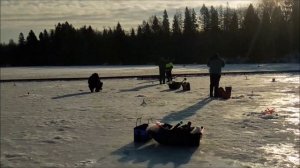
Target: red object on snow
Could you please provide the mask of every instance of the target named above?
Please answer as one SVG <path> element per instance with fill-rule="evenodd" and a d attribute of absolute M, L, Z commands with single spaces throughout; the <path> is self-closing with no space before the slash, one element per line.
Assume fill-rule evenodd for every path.
<path fill-rule="evenodd" d="M 265 115 L 276 113 L 275 112 L 275 108 L 270 109 L 268 108 L 261 113 Z"/>

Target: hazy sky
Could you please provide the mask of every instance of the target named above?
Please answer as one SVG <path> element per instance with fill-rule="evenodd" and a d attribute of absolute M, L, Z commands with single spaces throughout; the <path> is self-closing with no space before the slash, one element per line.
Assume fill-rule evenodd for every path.
<path fill-rule="evenodd" d="M 217 7 L 221 5 L 225 7 L 227 2 L 228 2 L 231 7 L 240 7 L 247 6 L 251 3 L 256 3 L 260 0 L 179 0 L 1 0 L 1 42 L 8 43 L 9 39 L 13 39 L 17 43 L 19 34 L 21 32 L 27 37 L 28 32 L 32 29 L 38 37 L 40 31 L 53 29 L 58 22 L 63 22 L 67 21 L 76 28 L 86 25 L 91 25 L 93 29 L 101 30 L 102 31 L 104 27 L 115 27 L 118 21 L 126 31 L 132 28 L 137 28 L 137 25 L 141 24 L 143 20 L 147 20 L 150 16 L 155 15 L 161 17 L 164 9 L 166 9 L 168 13 L 170 22 L 172 22 L 173 16 L 176 11 L 180 11 L 183 12 L 185 7 L 194 8 L 198 16 L 199 15 L 199 11 L 203 4 L 207 6 L 213 6 Z"/>

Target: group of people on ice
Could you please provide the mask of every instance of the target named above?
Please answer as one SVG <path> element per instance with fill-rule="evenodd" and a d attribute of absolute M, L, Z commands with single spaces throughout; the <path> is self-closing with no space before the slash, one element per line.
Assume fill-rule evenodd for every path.
<path fill-rule="evenodd" d="M 219 84 L 221 76 L 221 70 L 225 65 L 225 64 L 224 60 L 220 57 L 218 53 L 215 53 L 208 61 L 207 66 L 209 67 L 210 81 L 210 87 L 209 92 L 210 97 L 217 97 L 221 96 L 222 90 L 224 93 L 224 88 L 223 90 L 219 88 Z M 159 80 L 160 84 L 165 84 L 166 82 L 166 78 L 168 83 L 172 81 L 172 73 L 173 65 L 172 61 L 161 58 L 159 62 Z M 89 88 L 91 92 L 98 92 L 102 90 L 103 82 L 100 81 L 100 79 L 99 74 L 95 73 L 90 76 L 88 80 Z"/>
<path fill-rule="evenodd" d="M 218 53 L 217 53 L 210 57 L 210 58 L 207 64 L 208 68 L 209 66 L 210 82 L 210 97 L 218 97 L 221 95 L 218 95 L 220 91 L 219 90 L 219 84 L 221 76 L 221 70 L 225 65 L 225 61 L 220 57 Z M 165 84 L 165 78 L 167 78 L 167 82 L 171 82 L 172 80 L 172 74 L 173 64 L 171 61 L 167 61 L 163 58 L 161 58 L 159 62 L 159 80 L 160 84 Z"/>
<path fill-rule="evenodd" d="M 163 58 L 161 58 L 159 62 L 159 78 L 160 84 L 164 84 L 166 83 L 165 80 L 167 77 L 167 82 L 171 82 L 172 80 L 172 73 L 173 65 L 172 61 L 168 61 Z"/>

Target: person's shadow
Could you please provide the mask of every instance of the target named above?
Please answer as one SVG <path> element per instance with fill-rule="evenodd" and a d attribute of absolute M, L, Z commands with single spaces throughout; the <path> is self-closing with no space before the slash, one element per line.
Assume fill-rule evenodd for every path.
<path fill-rule="evenodd" d="M 153 143 L 153 141 L 151 141 L 145 144 L 137 144 L 133 142 L 123 146 L 115 151 L 112 152 L 113 155 L 119 155 L 122 157 L 117 161 L 124 163 L 141 163 L 149 161 L 147 167 L 150 168 L 154 167 L 156 165 L 160 164 L 165 165 L 171 163 L 173 164 L 175 168 L 188 163 L 190 160 L 193 154 L 198 148 L 198 147 L 186 147 L 167 146 L 161 145 L 157 143 Z"/>
<path fill-rule="evenodd" d="M 70 97 L 84 95 L 92 93 L 90 92 L 78 92 L 80 93 L 75 93 L 63 95 L 60 96 L 52 97 L 52 99 L 58 99 Z"/>
<path fill-rule="evenodd" d="M 126 92 L 135 91 L 139 91 L 139 90 L 147 88 L 152 87 L 159 85 L 160 84 L 150 84 L 146 85 L 140 86 L 130 89 L 123 89 L 119 91 L 122 92 Z"/>
<path fill-rule="evenodd" d="M 213 99 L 208 97 L 193 105 L 177 112 L 173 113 L 170 114 L 162 118 L 163 123 L 164 122 L 173 121 L 180 121 L 193 115 L 200 109 L 202 108 L 213 100 Z"/>

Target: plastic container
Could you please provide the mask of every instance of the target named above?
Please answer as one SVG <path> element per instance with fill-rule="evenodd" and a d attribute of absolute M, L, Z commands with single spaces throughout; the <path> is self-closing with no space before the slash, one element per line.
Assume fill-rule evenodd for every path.
<path fill-rule="evenodd" d="M 134 142 L 146 142 L 151 139 L 150 135 L 146 132 L 148 131 L 146 130 L 149 124 L 149 120 L 147 125 L 146 123 L 142 124 L 141 123 L 141 118 L 137 118 L 136 122 L 136 127 L 134 127 Z M 138 123 L 138 121 L 140 121 L 140 125 L 137 125 Z"/>

